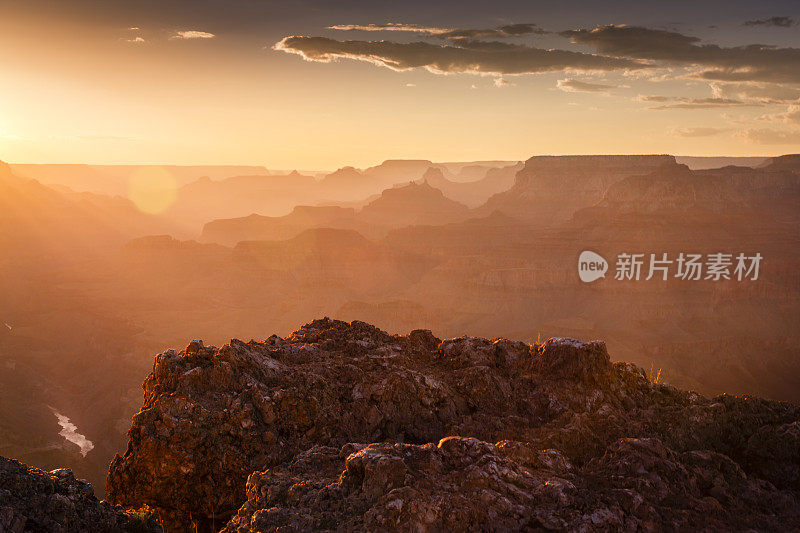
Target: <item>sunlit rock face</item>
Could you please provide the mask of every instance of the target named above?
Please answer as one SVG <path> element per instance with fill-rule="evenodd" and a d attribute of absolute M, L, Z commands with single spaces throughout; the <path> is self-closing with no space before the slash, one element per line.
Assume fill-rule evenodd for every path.
<path fill-rule="evenodd" d="M 664 165 L 676 165 L 673 155 L 609 155 L 605 156 L 536 156 L 527 160 L 523 169 L 517 173 L 514 186 L 507 191 L 491 197 L 483 208 L 488 212 L 499 210 L 509 215 L 544 225 L 551 225 L 568 219 L 576 210 L 596 204 L 611 185 L 627 177 L 647 174 Z"/>
<path fill-rule="evenodd" d="M 712 399 L 651 382 L 639 367 L 611 362 L 604 343 L 555 338 L 541 344 L 464 337 L 442 341 L 423 329 L 403 336 L 388 334 L 368 324 L 325 319 L 312 322 L 286 338 L 273 336 L 263 342 L 233 341 L 219 349 L 194 342 L 183 352 L 168 351 L 158 356 L 146 382 L 143 409 L 134 417 L 126 453 L 114 459 L 109 469 L 108 498 L 116 504 L 157 506 L 168 531 L 181 531 L 193 523 L 202 531 L 219 530 L 232 517 L 226 531 L 270 531 L 290 526 L 305 532 L 342 527 L 349 530 L 460 529 L 454 520 L 519 529 L 542 527 L 571 530 L 592 524 L 608 528 L 683 529 L 709 522 L 722 530 L 739 523 L 749 527 L 788 529 L 799 526 L 800 435 L 796 429 L 800 408 L 786 403 L 722 396 Z"/>

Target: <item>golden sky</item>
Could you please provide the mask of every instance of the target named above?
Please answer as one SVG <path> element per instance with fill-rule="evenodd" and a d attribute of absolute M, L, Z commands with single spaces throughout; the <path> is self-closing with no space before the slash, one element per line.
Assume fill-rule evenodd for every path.
<path fill-rule="evenodd" d="M 0 1 L 0 160 L 15 162 L 262 164 L 270 168 L 330 169 L 346 165 L 367 166 L 388 158 L 424 158 L 439 161 L 494 159 L 520 160 L 538 154 L 607 153 L 670 153 L 682 155 L 770 155 L 800 151 L 800 29 L 792 2 L 729 2 L 726 9 L 692 9 L 688 2 L 656 13 L 627 2 L 612 2 L 619 10 L 600 9 L 589 2 L 566 2 L 575 8 L 555 10 L 538 2 L 444 3 L 428 8 L 416 1 L 402 7 L 358 2 L 214 2 L 142 2 L 122 8 L 116 1 Z"/>

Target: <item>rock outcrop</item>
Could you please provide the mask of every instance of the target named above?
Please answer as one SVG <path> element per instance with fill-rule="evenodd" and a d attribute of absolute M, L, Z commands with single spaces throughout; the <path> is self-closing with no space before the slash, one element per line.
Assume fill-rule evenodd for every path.
<path fill-rule="evenodd" d="M 420 183 L 411 182 L 406 185 L 384 190 L 380 197 L 366 205 L 359 214 L 359 219 L 367 224 L 388 227 L 399 227 L 424 224 L 435 225 L 462 220 L 468 216 L 469 210 L 465 205 L 445 197 L 441 190 L 435 188 L 426 182 Z"/>
<path fill-rule="evenodd" d="M 352 207 L 328 206 L 296 206 L 289 215 L 275 217 L 263 216 L 254 214 L 246 217 L 223 220 L 215 220 L 205 224 L 200 240 L 208 243 L 212 242 L 232 246 L 242 241 L 269 240 L 279 240 L 292 238 L 309 229 L 327 228 L 356 230 L 369 237 L 380 237 L 391 229 L 408 225 L 439 224 L 463 220 L 469 216 L 470 211 L 466 206 L 448 198 L 439 190 L 426 183 L 420 184 L 412 182 L 386 189 L 376 198 L 368 203 L 358 212 Z"/>
<path fill-rule="evenodd" d="M 206 243 L 217 243 L 225 245 L 234 246 L 239 242 L 244 241 L 289 239 L 310 228 L 363 229 L 362 225 L 356 219 L 356 211 L 352 208 L 344 208 L 336 206 L 296 206 L 289 214 L 277 217 L 264 216 L 256 214 L 238 218 L 214 220 L 205 224 L 200 240 Z"/>
<path fill-rule="evenodd" d="M 154 514 L 144 510 L 140 512 L 125 511 L 95 498 L 91 485 L 81 480 L 77 480 L 69 469 L 61 469 L 48 472 L 29 467 L 16 461 L 0 457 L 0 532 L 6 533 L 37 532 L 76 532 L 81 531 L 114 533 L 119 532 L 144 533 L 161 531 Z"/>
<path fill-rule="evenodd" d="M 725 455 L 708 451 L 674 452 L 657 438 L 621 439 L 611 444 L 602 456 L 578 467 L 556 450 L 541 450 L 526 443 L 507 441 L 491 444 L 473 438 L 447 437 L 439 442 L 422 445 L 400 444 L 348 444 L 340 449 L 319 446 L 302 453 L 286 466 L 251 475 L 247 484 L 248 500 L 223 531 L 227 533 L 243 533 L 287 530 L 294 531 L 346 530 L 351 531 L 518 531 L 558 530 L 563 531 L 721 530 L 789 530 L 799 525 L 796 496 L 746 475 L 738 465 Z"/>
<path fill-rule="evenodd" d="M 642 370 L 628 364 L 611 362 L 604 344 L 553 338 L 542 344 L 465 337 L 441 341 L 422 329 L 405 336 L 390 335 L 362 322 L 348 323 L 326 319 L 311 322 L 285 339 L 274 336 L 263 342 L 234 341 L 219 349 L 194 342 L 183 352 L 168 351 L 156 357 L 152 374 L 146 379 L 143 410 L 133 418 L 127 451 L 112 461 L 107 482 L 110 502 L 135 507 L 145 504 L 159 509 L 168 532 L 194 526 L 200 531 L 219 530 L 231 516 L 228 531 L 318 530 L 438 530 L 555 528 L 648 529 L 723 528 L 790 529 L 800 527 L 800 408 L 791 404 L 741 397 L 707 398 L 650 381 Z"/>
<path fill-rule="evenodd" d="M 180 223 L 190 231 L 189 235 L 194 235 L 207 221 L 238 217 L 243 214 L 258 213 L 262 215 L 279 215 L 291 210 L 294 206 L 310 202 L 319 197 L 318 184 L 313 176 L 293 172 L 281 175 L 267 175 L 260 173 L 249 175 L 233 175 L 220 180 L 213 180 L 206 177 L 198 179 L 177 189 L 175 202 L 164 212 L 162 216 Z"/>
<path fill-rule="evenodd" d="M 507 191 L 492 196 L 482 208 L 486 214 L 498 210 L 508 215 L 541 225 L 552 225 L 567 220 L 575 211 L 597 204 L 611 185 L 627 177 L 646 175 L 665 165 L 675 165 L 675 157 L 667 155 L 601 155 L 597 156 L 536 156 L 527 160 L 524 167 L 517 173 L 514 185 Z"/>
<path fill-rule="evenodd" d="M 65 261 L 80 253 L 89 256 L 97 254 L 96 249 L 123 243 L 129 238 L 172 229 L 160 221 L 137 210 L 132 202 L 124 198 L 57 190 L 43 185 L 38 181 L 16 175 L 8 165 L 0 160 L 0 247 L 3 251 L 2 263 L 21 261 L 26 258 L 40 259 L 46 255 L 58 255 L 58 261 Z"/>
<path fill-rule="evenodd" d="M 372 242 L 354 230 L 318 228 L 306 230 L 288 241 L 246 241 L 238 243 L 233 251 L 232 259 L 243 266 L 262 272 L 287 272 L 296 284 L 304 286 L 340 287 L 343 292 L 359 294 L 381 293 L 392 287 L 404 287 L 420 278 L 436 262 L 425 256 L 399 251 L 381 243 Z"/>
<path fill-rule="evenodd" d="M 683 212 L 694 209 L 702 209 L 711 213 L 721 213 L 743 209 L 746 205 L 745 200 L 731 181 L 722 177 L 695 174 L 687 166 L 676 164 L 663 166 L 657 170 L 644 176 L 629 177 L 615 183 L 608 188 L 598 206 L 614 209 L 622 213 L 631 212 L 636 213 Z"/>
<path fill-rule="evenodd" d="M 796 173 L 800 171 L 800 154 L 789 154 L 771 158 L 761 166 L 759 167 L 768 170 L 788 170 Z"/>
<path fill-rule="evenodd" d="M 460 174 L 469 176 L 473 173 L 468 170 L 483 169 L 483 174 L 471 180 L 465 181 L 457 181 L 446 178 L 441 168 L 429 168 L 423 176 L 421 180 L 442 191 L 446 197 L 462 203 L 470 207 L 477 207 L 483 204 L 493 195 L 508 190 L 514 183 L 515 175 L 523 167 L 521 163 L 500 168 L 490 168 L 477 166 L 465 167 Z"/>

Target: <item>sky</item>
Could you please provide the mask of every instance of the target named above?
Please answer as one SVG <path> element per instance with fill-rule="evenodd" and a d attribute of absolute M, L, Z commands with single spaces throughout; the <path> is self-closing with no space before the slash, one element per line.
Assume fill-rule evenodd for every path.
<path fill-rule="evenodd" d="M 257 164 L 280 169 L 332 169 L 347 165 L 365 167 L 390 158 L 422 158 L 436 161 L 519 160 L 542 154 L 652 153 L 756 156 L 800 152 L 800 3 L 793 1 L 632 2 L 564 1 L 431 2 L 218 0 L 171 1 L 69 0 L 0 0 L 0 160 L 18 163 Z"/>

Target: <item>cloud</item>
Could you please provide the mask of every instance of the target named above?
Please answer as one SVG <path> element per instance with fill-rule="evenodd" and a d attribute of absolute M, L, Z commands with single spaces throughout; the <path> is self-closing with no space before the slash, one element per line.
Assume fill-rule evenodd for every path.
<path fill-rule="evenodd" d="M 790 17 L 784 16 L 775 16 L 770 18 L 762 19 L 752 20 L 744 22 L 743 25 L 748 26 L 763 26 L 786 27 L 790 27 L 796 24 L 796 21 Z"/>
<path fill-rule="evenodd" d="M 676 77 L 674 68 L 662 68 L 652 67 L 647 69 L 633 70 L 624 70 L 621 75 L 628 79 L 635 80 L 641 80 L 651 82 L 662 82 L 672 80 Z"/>
<path fill-rule="evenodd" d="M 758 118 L 763 121 L 778 123 L 784 123 L 792 125 L 800 125 L 800 105 L 796 104 L 788 106 L 784 112 L 773 114 L 764 115 Z"/>
<path fill-rule="evenodd" d="M 751 102 L 717 96 L 707 97 L 681 97 L 658 95 L 638 95 L 632 100 L 647 103 L 661 103 L 666 105 L 651 107 L 648 109 L 699 109 L 725 107 L 753 107 L 763 105 L 758 102 Z"/>
<path fill-rule="evenodd" d="M 181 39 L 185 40 L 192 39 L 211 39 L 216 37 L 215 34 L 203 31 L 193 30 L 181 30 L 176 32 L 170 39 Z"/>
<path fill-rule="evenodd" d="M 471 29 L 463 28 L 451 29 L 435 36 L 444 39 L 455 39 L 466 38 L 470 39 L 481 38 L 499 38 L 518 37 L 531 34 L 542 35 L 550 33 L 550 32 L 541 28 L 534 24 L 513 24 L 491 29 Z"/>
<path fill-rule="evenodd" d="M 497 87 L 502 87 L 513 86 L 514 84 L 510 82 L 506 79 L 501 77 L 494 79 L 494 85 Z"/>
<path fill-rule="evenodd" d="M 688 128 L 680 128 L 671 130 L 670 134 L 674 136 L 690 138 L 706 137 L 718 135 L 727 131 L 730 131 L 726 128 L 704 127 L 692 127 Z"/>
<path fill-rule="evenodd" d="M 757 100 L 762 103 L 790 99 L 793 89 L 769 89 L 763 85 L 800 84 L 800 48 L 781 47 L 757 44 L 729 47 L 702 42 L 700 38 L 674 31 L 622 25 L 598 26 L 592 29 L 575 29 L 557 33 L 576 44 L 591 47 L 595 53 L 555 48 L 548 49 L 522 44 L 514 44 L 495 39 L 548 32 L 533 24 L 513 24 L 490 29 L 473 29 L 389 23 L 360 25 L 354 24 L 329 26 L 335 30 L 375 32 L 384 31 L 413 33 L 446 41 L 445 43 L 344 40 L 310 36 L 289 36 L 275 44 L 272 49 L 297 54 L 310 61 L 329 62 L 341 58 L 364 61 L 396 70 L 423 68 L 435 73 L 468 73 L 494 75 L 528 74 L 561 71 L 621 71 L 627 77 L 645 78 L 652 81 L 683 77 L 741 86 L 738 96 L 716 95 L 720 105 L 749 105 L 746 100 Z M 614 87 L 581 87 L 577 83 L 558 85 L 565 90 L 601 92 Z"/>
<path fill-rule="evenodd" d="M 449 29 L 411 24 L 388 23 L 386 24 L 369 24 L 365 25 L 355 24 L 349 24 L 328 26 L 329 29 L 344 31 L 366 31 L 370 32 L 383 31 L 410 32 L 417 33 L 434 34 L 446 32 Z"/>
<path fill-rule="evenodd" d="M 800 105 L 791 105 L 787 110 L 782 116 L 784 122 L 800 125 Z"/>
<path fill-rule="evenodd" d="M 754 143 L 770 145 L 800 144 L 800 130 L 786 131 L 770 129 L 749 129 L 738 133 L 738 136 Z"/>
<path fill-rule="evenodd" d="M 585 82 L 571 78 L 557 80 L 557 87 L 561 90 L 567 92 L 579 92 L 602 93 L 615 89 L 620 88 L 620 86 L 610 85 L 595 83 Z"/>
<path fill-rule="evenodd" d="M 696 78 L 717 81 L 753 81 L 777 83 L 800 83 L 800 48 L 782 48 L 757 44 L 733 47 L 723 47 L 713 44 L 703 44 L 699 38 L 672 31 L 651 29 L 642 27 L 619 25 L 597 26 L 591 30 L 584 29 L 564 31 L 559 34 L 570 39 L 575 43 L 590 46 L 600 53 L 608 56 L 646 61 L 658 66 L 665 64 L 687 67 L 701 67 L 705 69 L 693 74 Z"/>
<path fill-rule="evenodd" d="M 493 75 L 526 74 L 559 71 L 567 69 L 579 71 L 604 71 L 640 68 L 640 64 L 635 60 L 554 49 L 544 49 L 531 46 L 493 41 L 461 40 L 447 44 L 434 44 L 422 42 L 400 43 L 389 41 L 336 40 L 324 37 L 292 36 L 283 39 L 273 46 L 275 50 L 297 54 L 309 61 L 328 62 L 341 58 L 364 61 L 399 71 L 422 68 L 437 74 L 466 73 Z"/>
<path fill-rule="evenodd" d="M 652 103 L 665 102 L 669 101 L 673 99 L 672 97 L 657 95 L 638 95 L 633 99 L 636 101 Z"/>
<path fill-rule="evenodd" d="M 715 82 L 710 84 L 711 91 L 715 97 L 724 98 L 750 99 L 765 103 L 782 103 L 800 100 L 800 89 L 792 87 L 771 84 L 733 83 L 719 83 Z"/>
<path fill-rule="evenodd" d="M 490 29 L 451 28 L 424 26 L 412 24 L 386 23 L 388 24 L 369 24 L 365 25 L 351 24 L 328 26 L 329 29 L 345 31 L 366 31 L 370 32 L 383 31 L 389 31 L 419 33 L 443 39 L 503 38 L 516 37 L 532 34 L 540 35 L 550 33 L 534 24 L 527 23 L 506 25 Z"/>
<path fill-rule="evenodd" d="M 659 110 L 676 109 L 708 109 L 726 107 L 753 107 L 762 105 L 760 104 L 727 98 L 707 97 L 700 98 L 688 97 L 666 97 L 666 100 L 657 100 L 663 102 L 673 102 L 667 104 L 651 107 L 649 109 Z"/>
<path fill-rule="evenodd" d="M 136 37 L 131 39 L 124 39 L 125 43 L 126 42 L 137 44 L 141 44 L 146 42 L 147 41 L 143 38 L 139 36 Z"/>

